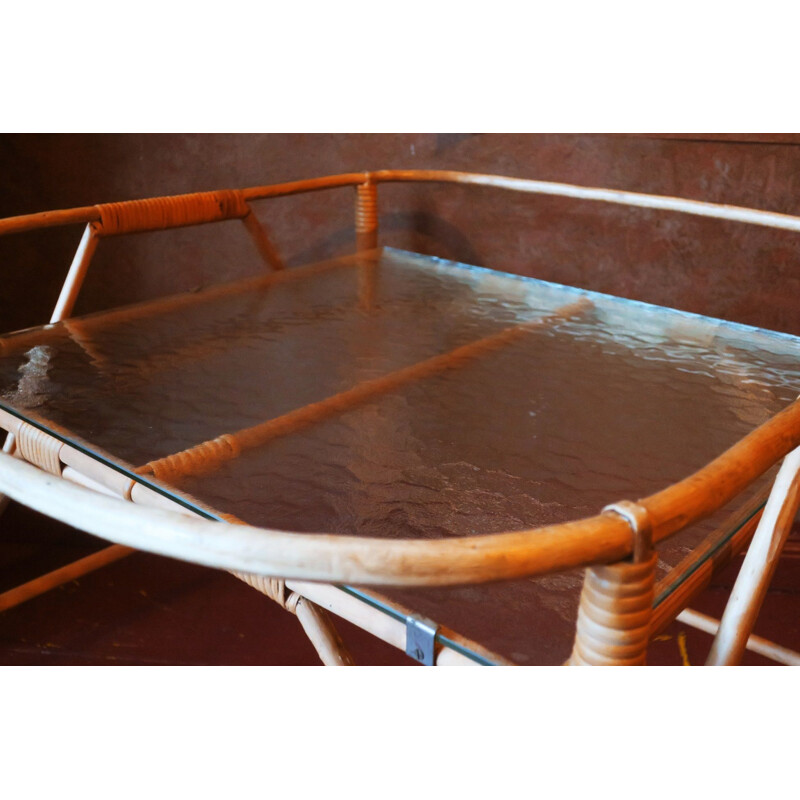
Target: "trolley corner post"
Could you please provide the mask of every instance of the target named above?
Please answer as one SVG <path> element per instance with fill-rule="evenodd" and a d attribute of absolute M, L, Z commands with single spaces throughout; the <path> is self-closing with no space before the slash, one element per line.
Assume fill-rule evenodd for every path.
<path fill-rule="evenodd" d="M 632 560 L 609 564 L 587 567 L 580 601 L 574 646 L 568 664 L 575 666 L 606 666 L 645 665 L 650 633 L 657 555 L 653 547 L 652 530 L 646 509 L 642 506 L 628 501 L 621 501 L 602 509 L 623 516 L 631 527 L 634 540 Z"/>
<path fill-rule="evenodd" d="M 358 251 L 374 250 L 377 246 L 378 234 L 377 185 L 368 174 L 366 180 L 356 187 L 356 207 L 355 211 L 356 233 L 356 247 Z"/>

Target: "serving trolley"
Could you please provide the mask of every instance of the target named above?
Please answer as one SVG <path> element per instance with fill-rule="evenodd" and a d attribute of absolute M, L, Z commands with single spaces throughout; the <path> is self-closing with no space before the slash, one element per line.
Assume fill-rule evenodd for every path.
<path fill-rule="evenodd" d="M 8 433 L 0 460 L 0 489 L 7 497 L 112 543 L 107 548 L 0 595 L 0 611 L 140 550 L 227 570 L 296 615 L 325 664 L 353 663 L 332 621 L 341 616 L 427 664 L 644 664 L 649 641 L 677 617 L 715 632 L 708 664 L 738 663 L 748 643 L 784 663 L 797 663 L 797 654 L 751 637 L 752 627 L 797 509 L 800 460 L 800 338 L 378 245 L 378 186 L 386 181 L 451 182 L 496 190 L 555 195 L 698 215 L 800 231 L 799 217 L 669 197 L 459 172 L 393 170 L 339 175 L 285 184 L 139 200 L 14 217 L 0 221 L 1 234 L 76 223 L 86 227 L 49 324 L 0 337 L 0 425 Z M 103 238 L 239 218 L 268 268 L 253 278 L 80 317 L 71 314 L 93 254 Z M 351 255 L 287 270 L 253 206 L 255 201 L 338 187 L 355 190 L 356 249 Z M 744 565 L 721 621 L 704 619 L 686 608 L 716 570 L 746 548 Z"/>

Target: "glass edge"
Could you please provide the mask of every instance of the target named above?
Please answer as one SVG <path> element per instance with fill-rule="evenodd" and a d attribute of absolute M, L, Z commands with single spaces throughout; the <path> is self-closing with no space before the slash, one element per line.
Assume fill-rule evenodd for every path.
<path fill-rule="evenodd" d="M 701 314 L 671 307 L 583 288 L 516 273 L 512 273 L 496 268 L 474 265 L 445 258 L 387 246 L 382 248 L 387 256 L 398 255 L 411 257 L 417 260 L 425 260 L 445 266 L 456 267 L 471 271 L 498 274 L 517 281 L 542 285 L 575 294 L 603 299 L 613 304 L 638 307 L 646 311 L 656 311 L 680 317 L 689 320 L 696 320 L 722 328 L 730 333 L 748 334 L 755 337 L 760 336 L 775 339 L 785 344 L 797 346 L 800 342 L 800 337 L 792 334 Z"/>
<path fill-rule="evenodd" d="M 750 510 L 745 517 L 735 526 L 730 531 L 726 536 L 718 541 L 705 555 L 705 556 L 696 562 L 685 572 L 680 577 L 680 579 L 672 583 L 662 591 L 662 593 L 654 600 L 653 607 L 655 609 L 663 602 L 680 586 L 703 565 L 710 559 L 719 552 L 721 548 L 728 544 L 734 535 L 758 513 L 763 509 L 766 503 L 766 499 Z"/>
<path fill-rule="evenodd" d="M 29 419 L 0 399 L 0 406 L 4 411 L 83 453 L 89 457 L 141 484 L 185 508 L 213 521 L 227 522 L 220 517 L 203 509 L 151 482 L 134 472 L 113 462 L 83 445 L 55 431 L 36 420 Z M 339 589 L 398 621 L 405 623 L 407 617 L 390 606 L 384 604 L 360 590 L 344 585 L 336 585 Z M 481 665 L 492 666 L 496 663 L 491 661 L 438 632 L 434 638 L 440 643 Z"/>
<path fill-rule="evenodd" d="M 337 588 L 367 604 L 399 622 L 405 623 L 407 618 L 404 614 L 372 597 L 363 591 L 350 586 L 338 584 Z M 438 632 L 434 635 L 436 641 L 483 666 L 496 666 L 496 663 L 478 654 L 461 644 Z"/>
<path fill-rule="evenodd" d="M 218 521 L 224 521 L 221 517 L 200 507 L 160 486 L 152 482 L 140 475 L 114 462 L 84 445 L 34 419 L 27 417 L 0 399 L 0 407 L 9 414 L 53 437 L 130 479 L 145 486 L 155 492 L 187 509 L 192 511 L 209 520 Z"/>

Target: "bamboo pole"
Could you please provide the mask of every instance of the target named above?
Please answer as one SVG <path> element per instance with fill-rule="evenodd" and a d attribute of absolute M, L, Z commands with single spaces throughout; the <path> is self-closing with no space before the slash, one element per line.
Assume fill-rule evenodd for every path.
<path fill-rule="evenodd" d="M 410 366 L 357 385 L 350 389 L 315 403 L 310 404 L 252 427 L 225 434 L 175 454 L 150 462 L 138 470 L 142 474 L 153 474 L 156 478 L 169 481 L 185 475 L 206 473 L 235 458 L 244 450 L 260 446 L 277 437 L 291 433 L 350 409 L 377 396 L 393 391 L 404 385 L 460 366 L 468 360 L 480 356 L 511 343 L 533 329 L 548 326 L 583 312 L 592 307 L 590 300 L 583 299 L 562 307 L 547 316 L 513 327 Z"/>
<path fill-rule="evenodd" d="M 356 173 L 347 173 L 269 185 L 246 188 L 241 191 L 244 199 L 248 201 L 293 195 L 346 186 L 355 186 L 370 179 L 370 172 L 358 172 Z"/>
<path fill-rule="evenodd" d="M 450 585 L 521 577 L 566 569 L 597 562 L 616 562 L 632 552 L 629 525 L 617 515 L 608 513 L 578 521 L 538 529 L 447 540 L 377 540 L 320 534 L 304 535 L 238 526 L 234 532 L 222 533 L 214 524 L 198 520 L 176 520 L 176 514 L 139 518 L 140 509 L 120 509 L 113 499 L 89 496 L 8 456 L 0 456 L 0 490 L 50 516 L 115 542 L 222 568 L 293 578 L 371 585 Z M 670 505 L 665 523 L 652 510 L 649 515 L 659 539 L 714 512 L 791 449 L 800 445 L 800 403 L 795 402 L 694 475 L 662 492 L 639 502 L 643 507 L 660 507 L 652 500 L 669 496 L 678 513 Z M 179 536 L 175 525 L 188 526 Z"/>
<path fill-rule="evenodd" d="M 92 225 L 88 224 L 81 239 L 50 320 L 50 323 L 58 322 L 66 317 L 70 316 L 87 271 L 90 262 L 98 244 L 98 238 Z"/>
<path fill-rule="evenodd" d="M 11 217 L 0 220 L 0 235 L 24 232 L 32 230 L 82 223 L 96 222 L 100 220 L 100 213 L 96 206 L 90 206 L 70 209 L 48 211 Z"/>
<path fill-rule="evenodd" d="M 77 528 L 119 544 L 226 570 L 307 580 L 346 583 L 350 585 L 453 585 L 517 577 L 571 568 L 576 563 L 623 559 L 631 549 L 630 529 L 622 518 L 607 514 L 581 521 L 527 531 L 443 540 L 386 540 L 325 534 L 303 534 L 212 522 L 107 497 L 71 484 L 12 457 L 0 454 L 0 490 L 31 508 Z"/>
<path fill-rule="evenodd" d="M 120 544 L 205 565 L 236 571 L 304 580 L 346 583 L 350 585 L 455 585 L 524 577 L 567 569 L 589 563 L 622 560 L 632 551 L 629 524 L 618 515 L 607 513 L 579 521 L 525 531 L 437 540 L 387 540 L 327 534 L 302 534 L 236 525 L 225 525 L 107 497 L 71 484 L 7 455 L 0 455 L 0 490 L 40 512 L 85 531 Z"/>
<path fill-rule="evenodd" d="M 747 649 L 779 663 L 792 666 L 800 666 L 800 654 L 761 637 L 751 634 L 747 640 L 745 645 Z M 717 634 L 720 625 L 720 621 L 710 616 L 703 614 L 692 609 L 686 608 L 675 618 L 680 622 L 712 635 Z"/>
<path fill-rule="evenodd" d="M 365 182 L 432 182 L 476 185 L 526 193 L 557 196 L 663 210 L 783 229 L 796 232 L 800 231 L 800 217 L 781 213 L 676 197 L 503 176 L 440 170 L 381 170 L 372 172 L 350 173 L 264 186 L 249 187 L 241 190 L 242 197 L 248 201 L 286 196 L 345 186 L 356 186 Z M 18 216 L 0 220 L 0 235 L 68 224 L 97 222 L 101 219 L 97 205 L 72 209 L 52 211 Z"/>
<path fill-rule="evenodd" d="M 778 562 L 783 545 L 790 531 L 800 503 L 800 447 L 788 455 L 784 460 L 736 581 L 706 663 L 710 665 L 730 665 L 739 663 Z"/>
<path fill-rule="evenodd" d="M 369 173 L 369 177 L 376 182 L 439 182 L 478 185 L 526 193 L 570 197 L 575 199 L 598 201 L 629 206 L 664 210 L 752 224 L 800 232 L 800 217 L 781 213 L 675 197 L 528 179 L 453 171 L 423 170 L 382 170 Z"/>
<path fill-rule="evenodd" d="M 295 607 L 295 613 L 302 627 L 321 659 L 325 666 L 351 666 L 355 663 L 334 626 L 328 612 L 307 599 L 298 596 Z"/>
<path fill-rule="evenodd" d="M 0 612 L 5 611 L 20 604 L 127 556 L 135 551 L 131 548 L 120 545 L 113 545 L 67 565 L 0 594 Z"/>
<path fill-rule="evenodd" d="M 786 454 L 800 445 L 800 401 L 796 400 L 787 407 L 739 441 L 717 458 L 690 476 L 639 502 L 647 509 L 653 524 L 654 541 L 659 541 L 697 521 L 708 516 L 724 506 Z"/>

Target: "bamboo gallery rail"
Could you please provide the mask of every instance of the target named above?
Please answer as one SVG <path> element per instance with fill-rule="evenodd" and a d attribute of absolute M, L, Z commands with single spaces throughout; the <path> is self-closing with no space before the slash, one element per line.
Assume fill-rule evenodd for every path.
<path fill-rule="evenodd" d="M 351 663 L 324 610 L 295 590 L 286 596 L 286 581 L 405 586 L 441 586 L 515 579 L 578 567 L 588 567 L 572 663 L 617 664 L 644 663 L 648 638 L 654 633 L 656 621 L 652 611 L 655 561 L 651 547 L 656 543 L 719 510 L 776 463 L 800 446 L 800 399 L 784 409 L 693 475 L 633 504 L 624 500 L 587 519 L 535 529 L 443 540 L 387 540 L 327 534 L 302 534 L 237 524 L 233 527 L 129 501 L 133 488 L 143 497 L 146 490 L 131 483 L 121 495 L 102 486 L 103 478 L 62 462 L 42 444 L 30 445 L 28 426 L 2 414 L 9 435 L 0 462 L 0 488 L 6 495 L 60 521 L 116 543 L 103 554 L 77 562 L 3 596 L 6 607 L 128 554 L 134 548 L 228 570 L 296 613 L 325 663 Z M 70 224 L 87 225 L 50 322 L 68 319 L 100 238 L 239 218 L 269 268 L 282 271 L 283 265 L 266 229 L 250 207 L 251 201 L 348 186 L 356 188 L 356 242 L 361 253 L 378 247 L 377 185 L 387 182 L 436 182 L 465 184 L 692 214 L 800 232 L 800 217 L 679 198 L 506 177 L 447 171 L 381 170 L 265 186 L 114 203 L 0 219 L 0 235 Z M 517 338 L 532 327 L 582 313 L 586 300 L 539 320 L 504 331 L 242 431 L 230 433 L 142 467 L 139 471 L 166 480 L 215 466 L 286 431 L 315 422 L 406 383 L 456 366 Z M 761 555 L 757 575 L 737 585 L 737 608 L 724 617 L 711 655 L 717 664 L 736 661 L 744 649 L 789 522 L 797 509 L 799 460 L 796 455 L 786 460 L 757 532 Z M 660 628 L 684 609 L 700 582 L 699 576 L 660 617 Z M 735 540 L 738 547 L 747 545 L 753 524 Z"/>

